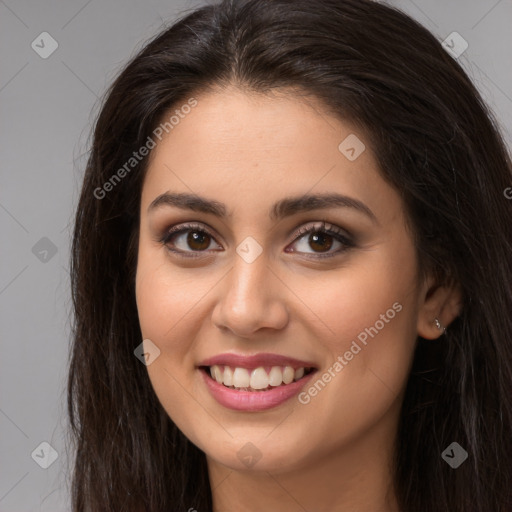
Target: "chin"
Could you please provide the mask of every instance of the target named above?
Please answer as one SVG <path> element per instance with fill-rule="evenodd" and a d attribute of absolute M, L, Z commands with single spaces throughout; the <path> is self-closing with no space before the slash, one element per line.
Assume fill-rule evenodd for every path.
<path fill-rule="evenodd" d="M 311 449 L 306 438 L 301 440 L 287 436 L 287 442 L 284 446 L 278 439 L 270 440 L 261 435 L 256 437 L 246 436 L 241 436 L 234 439 L 230 439 L 220 450 L 218 445 L 209 447 L 204 450 L 208 458 L 233 470 L 247 472 L 269 472 L 274 474 L 296 470 L 307 463 L 307 454 L 298 452 L 298 447 L 308 446 L 308 453 Z"/>

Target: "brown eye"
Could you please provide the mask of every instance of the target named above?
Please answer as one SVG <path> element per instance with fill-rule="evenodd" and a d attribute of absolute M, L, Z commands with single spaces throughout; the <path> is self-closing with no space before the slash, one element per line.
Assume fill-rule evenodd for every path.
<path fill-rule="evenodd" d="M 309 235 L 308 242 L 312 248 L 321 252 L 328 251 L 332 247 L 333 243 L 333 236 L 328 234 L 319 232 L 316 232 Z"/>
<path fill-rule="evenodd" d="M 201 251 L 209 248 L 211 240 L 210 236 L 207 233 L 198 231 L 189 231 L 186 241 L 189 247 L 195 250 Z"/>
<path fill-rule="evenodd" d="M 294 244 L 295 248 L 287 252 L 299 252 L 317 258 L 325 258 L 338 255 L 355 246 L 354 242 L 346 232 L 335 226 L 326 224 L 325 222 L 320 222 L 300 229 L 296 234 Z M 337 243 L 338 245 L 338 250 L 330 251 Z"/>
<path fill-rule="evenodd" d="M 171 252 L 188 257 L 201 256 L 201 254 L 193 254 L 207 251 L 215 240 L 202 226 L 194 225 L 179 225 L 174 227 L 165 234 L 161 241 Z"/>
<path fill-rule="evenodd" d="M 297 252 L 315 258 L 325 258 L 338 255 L 355 246 L 355 244 L 347 233 L 340 228 L 322 223 L 299 229 L 295 236 L 294 246 L 299 246 L 285 252 Z M 217 244 L 217 250 L 222 249 L 217 243 L 214 238 L 202 225 L 192 224 L 183 224 L 170 228 L 160 240 L 172 253 L 185 257 L 199 257 L 207 255 L 213 243 Z M 330 251 L 336 244 L 338 244 L 338 250 Z"/>

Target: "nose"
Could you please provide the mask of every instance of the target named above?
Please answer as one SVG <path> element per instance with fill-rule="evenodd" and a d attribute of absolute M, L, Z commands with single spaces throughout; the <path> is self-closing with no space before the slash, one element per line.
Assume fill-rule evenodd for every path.
<path fill-rule="evenodd" d="M 289 321 L 289 314 L 286 305 L 287 296 L 291 293 L 272 267 L 269 264 L 263 252 L 255 261 L 249 263 L 237 255 L 232 268 L 221 282 L 218 290 L 219 298 L 212 312 L 212 320 L 215 326 L 224 331 L 230 331 L 235 336 L 241 338 L 249 338 L 262 329 L 283 329 Z"/>

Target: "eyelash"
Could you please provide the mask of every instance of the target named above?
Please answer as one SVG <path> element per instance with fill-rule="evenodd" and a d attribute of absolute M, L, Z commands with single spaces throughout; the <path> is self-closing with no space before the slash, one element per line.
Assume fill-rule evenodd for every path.
<path fill-rule="evenodd" d="M 305 235 L 313 233 L 320 233 L 332 236 L 345 247 L 331 253 L 320 253 L 315 256 L 307 256 L 313 259 L 319 259 L 330 258 L 340 254 L 355 246 L 354 242 L 341 230 L 331 224 L 321 221 L 320 223 L 300 228 L 294 235 L 294 243 Z M 168 244 L 174 236 L 184 233 L 188 231 L 193 231 L 205 234 L 215 240 L 214 236 L 200 224 L 194 223 L 185 223 L 173 227 L 167 231 L 158 241 L 165 246 L 171 252 L 185 258 L 192 258 L 203 257 L 205 251 L 183 251 L 170 248 Z M 299 251 L 290 251 L 294 253 Z"/>

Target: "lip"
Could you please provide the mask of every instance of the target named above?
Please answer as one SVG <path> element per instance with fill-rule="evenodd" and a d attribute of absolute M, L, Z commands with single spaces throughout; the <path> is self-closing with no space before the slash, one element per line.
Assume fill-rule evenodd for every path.
<path fill-rule="evenodd" d="M 210 392 L 219 404 L 230 409 L 241 411 L 253 412 L 267 410 L 278 406 L 298 394 L 303 387 L 308 383 L 316 371 L 311 372 L 300 379 L 289 384 L 280 386 L 266 391 L 240 391 L 232 389 L 220 384 L 209 376 L 207 371 L 203 369 L 199 369 L 205 383 Z"/>
<path fill-rule="evenodd" d="M 198 366 L 208 366 L 219 365 L 252 369 L 259 367 L 284 366 L 289 366 L 295 369 L 302 367 L 309 368 L 318 368 L 314 363 L 292 358 L 282 355 L 270 353 L 262 353 L 251 355 L 245 355 L 230 353 L 225 353 L 214 356 L 202 361 Z"/>

